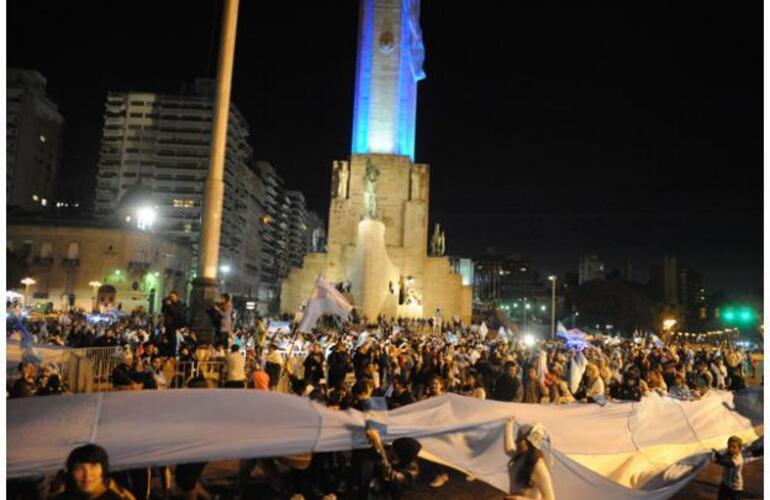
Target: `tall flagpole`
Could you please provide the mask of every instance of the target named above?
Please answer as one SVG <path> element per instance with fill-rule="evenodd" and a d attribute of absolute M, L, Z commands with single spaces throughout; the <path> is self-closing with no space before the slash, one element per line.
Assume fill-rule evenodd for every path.
<path fill-rule="evenodd" d="M 213 306 L 218 294 L 217 274 L 221 231 L 226 146 L 234 56 L 239 0 L 224 0 L 224 5 L 217 74 L 209 166 L 205 189 L 199 245 L 197 275 L 193 283 L 192 297 L 193 329 L 201 343 L 206 344 L 211 342 L 213 331 L 213 325 L 207 311 Z"/>

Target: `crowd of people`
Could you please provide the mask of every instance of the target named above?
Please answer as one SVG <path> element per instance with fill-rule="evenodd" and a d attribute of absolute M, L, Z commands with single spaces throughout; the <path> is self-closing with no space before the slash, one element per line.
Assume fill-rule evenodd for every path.
<path fill-rule="evenodd" d="M 314 332 L 300 333 L 287 328 L 271 332 L 268 319 L 259 318 L 247 325 L 233 319 L 231 302 L 226 295 L 210 313 L 216 329 L 213 343 L 203 349 L 188 325 L 188 312 L 174 292 L 165 300 L 161 315 L 132 314 L 96 323 L 83 314 L 61 313 L 55 321 L 25 322 L 23 328 L 37 342 L 77 348 L 124 346 L 123 362 L 113 369 L 110 383 L 114 389 L 146 390 L 173 387 L 227 387 L 291 392 L 337 410 L 355 409 L 365 411 L 382 401 L 390 410 L 449 392 L 480 399 L 537 404 L 595 403 L 603 406 L 608 401 L 637 401 L 654 394 L 686 400 L 701 398 L 711 389 L 741 390 L 752 367 L 747 353 L 733 345 L 692 345 L 682 341 L 663 344 L 657 337 L 588 342 L 578 347 L 554 340 L 540 341 L 530 345 L 455 322 L 436 326 L 431 320 L 379 320 L 370 324 L 340 321 L 332 317 L 323 318 Z M 242 461 L 238 484 L 243 485 L 256 466 L 272 479 L 272 486 L 279 496 L 299 495 L 305 498 L 365 498 L 374 494 L 384 497 L 398 497 L 412 484 L 420 472 L 416 458 L 420 443 L 415 440 L 396 442 L 387 450 L 374 429 L 369 430 L 371 449 L 325 454 L 272 461 Z M 513 463 L 523 459 L 527 464 L 516 468 L 521 492 L 537 488 L 542 498 L 552 498 L 547 473 L 536 454 L 543 429 L 530 430 L 509 440 Z M 52 368 L 27 362 L 20 364 L 20 378 L 7 390 L 10 397 L 55 394 L 63 390 L 61 382 L 51 391 Z M 199 479 L 205 464 L 176 468 L 176 486 L 189 497 L 200 491 Z M 180 380 L 179 364 L 218 360 L 223 365 L 218 382 L 198 371 Z M 430 463 L 424 472 L 433 488 L 441 488 L 449 478 L 446 468 Z M 144 479 L 129 488 L 135 497 L 148 498 L 150 492 Z"/>

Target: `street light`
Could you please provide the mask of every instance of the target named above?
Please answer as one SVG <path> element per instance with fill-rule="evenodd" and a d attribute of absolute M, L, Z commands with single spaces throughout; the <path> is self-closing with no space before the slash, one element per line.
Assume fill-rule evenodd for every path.
<path fill-rule="evenodd" d="M 92 311 L 95 311 L 97 308 L 97 298 L 98 288 L 102 286 L 102 283 L 98 281 L 90 281 L 89 284 L 93 289 L 93 304 Z"/>
<path fill-rule="evenodd" d="M 33 278 L 29 277 L 25 277 L 25 278 L 21 280 L 21 284 L 25 285 L 25 306 L 29 306 L 29 287 L 36 284 L 36 282 Z"/>
<path fill-rule="evenodd" d="M 155 209 L 151 207 L 141 207 L 136 210 L 137 224 L 138 229 L 143 230 L 147 230 L 151 229 L 157 217 L 157 213 Z"/>
<path fill-rule="evenodd" d="M 227 275 L 231 272 L 231 267 L 227 264 L 221 264 L 219 270 L 223 277 L 222 278 L 222 288 L 224 292 L 226 285 L 226 283 Z"/>
<path fill-rule="evenodd" d="M 552 339 L 555 338 L 555 332 L 556 334 L 555 325 L 556 303 L 556 291 L 557 275 L 550 275 L 548 279 L 552 282 L 552 293 L 551 316 L 551 329 Z"/>

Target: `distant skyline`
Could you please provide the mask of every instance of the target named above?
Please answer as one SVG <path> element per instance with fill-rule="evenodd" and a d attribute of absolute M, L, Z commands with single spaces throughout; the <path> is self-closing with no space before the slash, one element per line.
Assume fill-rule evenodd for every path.
<path fill-rule="evenodd" d="M 763 284 L 762 3 L 698 4 L 691 8 L 609 4 L 601 8 L 531 9 L 523 4 L 481 1 L 468 4 L 423 0 L 421 20 L 426 50 L 426 78 L 418 87 L 416 161 L 431 165 L 431 219 L 446 228 L 448 253 L 472 257 L 490 248 L 502 253 L 521 253 L 545 272 L 576 272 L 580 253 L 597 253 L 612 270 L 625 256 L 632 257 L 636 279 L 645 280 L 651 265 L 667 254 L 704 274 L 708 291 L 761 292 Z M 106 91 L 174 92 L 193 78 L 215 76 L 220 1 L 102 2 L 88 5 L 34 0 L 8 1 L 8 66 L 39 70 L 48 79 L 49 91 L 66 118 L 64 172 L 72 192 L 92 196 Z M 250 123 L 256 158 L 270 161 L 280 170 L 289 188 L 303 191 L 311 208 L 327 218 L 332 160 L 345 159 L 350 153 L 358 2 L 241 2 L 232 99 Z"/>

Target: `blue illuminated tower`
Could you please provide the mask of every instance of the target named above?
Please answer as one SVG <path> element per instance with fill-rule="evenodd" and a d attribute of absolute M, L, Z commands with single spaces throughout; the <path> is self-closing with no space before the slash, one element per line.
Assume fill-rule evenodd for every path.
<path fill-rule="evenodd" d="M 417 84 L 425 75 L 422 68 L 424 49 L 419 21 L 419 0 L 361 0 L 352 143 L 352 154 L 389 154 L 407 156 L 414 161 Z"/>

